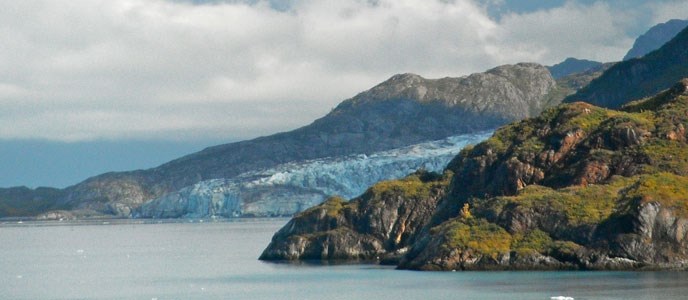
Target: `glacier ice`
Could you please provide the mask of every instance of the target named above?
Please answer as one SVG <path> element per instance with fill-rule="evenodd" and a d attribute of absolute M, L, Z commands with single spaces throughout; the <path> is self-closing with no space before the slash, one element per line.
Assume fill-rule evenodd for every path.
<path fill-rule="evenodd" d="M 368 155 L 362 154 L 287 163 L 269 169 L 247 172 L 231 178 L 222 178 L 203 181 L 145 203 L 134 213 L 133 217 L 150 218 L 200 218 L 216 216 L 227 217 L 254 216 L 286 216 L 302 211 L 323 201 L 330 195 L 339 195 L 348 199 L 359 195 L 375 182 L 403 177 L 419 169 L 431 171 L 441 171 L 458 152 L 468 144 L 475 144 L 488 138 L 492 131 L 453 136 L 443 139 L 375 153 Z"/>

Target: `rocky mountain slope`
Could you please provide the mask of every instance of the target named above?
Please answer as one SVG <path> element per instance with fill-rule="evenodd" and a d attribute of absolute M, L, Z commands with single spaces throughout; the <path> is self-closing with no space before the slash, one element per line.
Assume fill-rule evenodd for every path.
<path fill-rule="evenodd" d="M 404 179 L 376 184 L 360 197 L 346 203 L 340 199 L 331 199 L 296 216 L 276 234 L 260 259 L 371 259 L 398 263 L 400 268 L 428 270 L 515 269 L 688 269 L 688 131 L 688 78 L 654 97 L 630 103 L 620 110 L 611 110 L 580 102 L 561 105 L 545 111 L 539 116 L 502 127 L 487 141 L 463 150 L 448 166 L 443 175 L 416 174 Z"/>
<path fill-rule="evenodd" d="M 264 170 L 248 172 L 232 178 L 206 180 L 145 203 L 135 212 L 134 217 L 152 218 L 203 217 L 218 216 L 227 217 L 250 216 L 269 216 L 292 215 L 322 202 L 331 195 L 337 195 L 348 198 L 360 195 L 368 187 L 378 181 L 401 178 L 419 169 L 430 171 L 441 171 L 452 158 L 466 145 L 475 144 L 488 138 L 491 132 L 453 136 L 442 140 L 423 143 L 405 147 L 373 153 L 369 155 L 361 154 L 319 159 L 302 162 L 284 164 Z"/>
<path fill-rule="evenodd" d="M 660 48 L 640 58 L 617 63 L 588 85 L 564 100 L 566 102 L 584 101 L 599 106 L 611 108 L 618 108 L 630 101 L 650 96 L 670 87 L 677 81 L 688 76 L 688 29 L 684 29 L 670 41 Z"/>
<path fill-rule="evenodd" d="M 659 48 L 669 41 L 685 28 L 688 27 L 688 20 L 683 20 L 673 19 L 663 23 L 657 24 L 651 28 L 645 33 L 636 39 L 633 46 L 622 59 L 625 61 L 635 58 L 639 58 Z"/>
<path fill-rule="evenodd" d="M 62 191 L 58 197 L 49 199 L 59 208 L 95 210 L 103 213 L 126 217 L 143 203 L 206 180 L 232 178 L 243 173 L 275 167 L 281 164 L 355 154 L 366 154 L 444 138 L 458 134 L 490 129 L 510 121 L 535 115 L 551 103 L 560 101 L 549 95 L 556 85 L 547 69 L 537 64 L 517 64 L 498 67 L 484 72 L 458 78 L 427 79 L 411 74 L 397 75 L 371 89 L 343 102 L 327 115 L 307 126 L 292 131 L 246 141 L 211 147 L 151 169 L 105 174 L 94 177 Z"/>
<path fill-rule="evenodd" d="M 603 63 L 595 61 L 580 59 L 569 57 L 562 62 L 554 65 L 547 67 L 550 71 L 554 79 L 558 79 L 572 74 L 585 72 L 591 69 L 600 67 Z"/>

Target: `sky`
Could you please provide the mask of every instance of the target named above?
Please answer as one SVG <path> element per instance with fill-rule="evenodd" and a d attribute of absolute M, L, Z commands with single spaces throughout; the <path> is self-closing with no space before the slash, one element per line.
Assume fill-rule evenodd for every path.
<path fill-rule="evenodd" d="M 299 128 L 326 114 L 340 102 L 398 73 L 412 72 L 430 78 L 465 75 L 505 64 L 532 62 L 551 65 L 570 57 L 605 61 L 619 61 L 632 45 L 634 39 L 654 24 L 688 16 L 687 0 L 536 1 L 532 0 L 287 0 L 283 1 L 237 0 L 3 0 L 0 16 L 0 134 L 0 187 L 19 185 L 64 187 L 103 172 L 152 167 L 179 156 L 213 145 Z"/>

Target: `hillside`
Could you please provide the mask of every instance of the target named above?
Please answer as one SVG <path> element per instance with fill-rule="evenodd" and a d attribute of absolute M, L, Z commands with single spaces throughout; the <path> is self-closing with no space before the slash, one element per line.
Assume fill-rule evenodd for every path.
<path fill-rule="evenodd" d="M 343 102 L 327 115 L 311 124 L 292 131 L 240 142 L 211 147 L 151 169 L 99 175 L 64 190 L 59 197 L 52 199 L 56 207 L 93 210 L 126 218 L 144 202 L 179 190 L 205 180 L 231 178 L 240 174 L 274 167 L 281 164 L 354 154 L 366 154 L 444 138 L 461 133 L 470 133 L 493 128 L 505 123 L 535 115 L 554 101 L 550 93 L 556 85 L 547 68 L 534 64 L 517 64 L 498 67 L 485 72 L 457 78 L 426 79 L 414 74 L 397 75 L 365 92 Z"/>
<path fill-rule="evenodd" d="M 688 29 L 684 29 L 670 41 L 660 48 L 640 58 L 617 63 L 606 71 L 599 77 L 573 95 L 567 97 L 564 102 L 584 101 L 598 106 L 610 108 L 618 108 L 630 101 L 650 96 L 670 87 L 677 81 L 688 75 Z"/>
<path fill-rule="evenodd" d="M 261 257 L 266 260 L 321 259 L 373 260 L 398 264 L 400 268 L 428 270 L 515 269 L 687 269 L 688 255 L 688 132 L 688 78 L 654 97 L 631 103 L 620 110 L 611 110 L 580 102 L 562 105 L 547 110 L 537 117 L 513 123 L 498 129 L 490 139 L 473 147 L 464 149 L 449 165 L 443 175 L 417 174 L 401 180 L 377 183 L 360 197 L 348 202 L 332 199 L 298 215 L 277 233 Z"/>

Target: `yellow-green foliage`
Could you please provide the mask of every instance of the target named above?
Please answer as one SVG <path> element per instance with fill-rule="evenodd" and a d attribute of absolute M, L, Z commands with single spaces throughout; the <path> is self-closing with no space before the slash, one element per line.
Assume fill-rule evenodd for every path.
<path fill-rule="evenodd" d="M 471 250 L 483 255 L 496 259 L 500 254 L 509 253 L 511 244 L 511 235 L 499 226 L 482 219 L 470 218 L 472 219 L 455 219 L 443 224 L 440 229 L 445 235 L 446 243 L 445 247 L 452 249 Z"/>
<path fill-rule="evenodd" d="M 688 145 L 677 141 L 672 141 L 664 139 L 655 139 L 641 148 L 644 155 L 650 159 L 651 168 L 646 171 L 649 172 L 666 171 L 678 174 L 688 175 Z"/>
<path fill-rule="evenodd" d="M 477 146 L 475 148 L 484 151 L 489 148 L 494 154 L 502 154 L 509 150 L 514 144 L 520 144 L 524 141 L 536 135 L 535 131 L 537 128 L 538 119 L 529 119 L 506 125 L 496 130 L 492 137 Z"/>
<path fill-rule="evenodd" d="M 473 217 L 471 212 L 470 211 L 470 206 L 468 203 L 464 203 L 464 204 L 460 212 L 460 217 L 464 219 L 469 219 Z"/>
<path fill-rule="evenodd" d="M 391 193 L 400 194 L 409 197 L 422 197 L 428 194 L 430 189 L 429 185 L 422 182 L 418 177 L 414 176 L 410 176 L 403 179 L 398 180 L 394 180 L 382 181 L 377 183 L 371 187 L 372 192 L 377 195 L 381 195 L 387 193 Z"/>
<path fill-rule="evenodd" d="M 578 250 L 581 249 L 581 246 L 573 242 L 569 241 L 553 241 L 550 246 L 550 251 L 555 251 L 559 253 L 560 255 L 573 257 Z"/>
<path fill-rule="evenodd" d="M 333 196 L 326 200 L 321 206 L 322 207 L 326 209 L 327 213 L 328 216 L 333 217 L 337 216 L 344 207 L 345 204 L 347 204 L 346 200 L 338 196 Z"/>
<path fill-rule="evenodd" d="M 560 121 L 564 121 L 558 126 L 558 131 L 563 132 L 567 132 L 579 129 L 589 133 L 594 128 L 607 119 L 619 113 L 620 112 L 584 104 L 576 103 L 571 105 L 568 109 L 564 109 L 559 117 Z"/>
<path fill-rule="evenodd" d="M 337 196 L 332 196 L 324 201 L 324 202 L 320 204 L 310 208 L 300 213 L 297 217 L 312 216 L 316 214 L 324 209 L 327 215 L 331 217 L 335 217 L 346 207 L 352 204 L 341 197 Z"/>
<path fill-rule="evenodd" d="M 644 175 L 629 189 L 625 193 L 626 198 L 631 199 L 635 199 L 641 203 L 654 202 L 659 202 L 662 206 L 673 209 L 679 216 L 688 216 L 688 178 L 669 173 L 659 173 L 650 175 Z"/>
<path fill-rule="evenodd" d="M 561 212 L 567 219 L 570 225 L 591 224 L 595 224 L 609 217 L 613 212 L 619 197 L 619 191 L 629 185 L 632 181 L 632 179 L 621 177 L 615 177 L 607 184 L 601 185 L 575 186 L 557 190 L 543 186 L 533 185 L 526 187 L 514 196 L 499 197 L 489 201 L 493 201 L 498 205 L 503 206 L 511 203 L 526 207 L 548 207 L 553 210 Z"/>
<path fill-rule="evenodd" d="M 513 237 L 513 242 L 511 248 L 515 251 L 523 253 L 534 252 L 541 253 L 545 253 L 553 246 L 553 241 L 549 235 L 541 230 L 536 229 L 531 231 L 524 234 L 515 234 Z"/>
<path fill-rule="evenodd" d="M 452 172 L 446 172 L 440 181 L 433 181 L 423 182 L 417 174 L 410 175 L 402 179 L 383 181 L 377 183 L 369 189 L 369 193 L 372 193 L 375 197 L 386 196 L 390 194 L 398 195 L 403 197 L 419 199 L 430 197 L 430 191 L 435 188 L 442 188 L 447 186 L 451 180 Z"/>
<path fill-rule="evenodd" d="M 589 105 L 582 103 L 576 103 L 568 106 L 564 106 L 557 118 L 556 130 L 562 133 L 564 133 L 580 129 L 587 133 L 597 129 L 604 123 L 609 124 L 619 124 L 626 123 L 633 124 L 634 127 L 640 127 L 648 129 L 653 128 L 654 116 L 652 112 L 641 112 L 633 113 L 607 109 Z"/>
<path fill-rule="evenodd" d="M 639 127 L 651 131 L 654 127 L 654 114 L 650 112 L 643 112 L 633 113 L 606 109 L 583 103 L 574 103 L 572 104 L 565 104 L 545 110 L 538 118 L 529 119 L 506 125 L 498 129 L 491 138 L 473 148 L 462 151 L 462 156 L 468 156 L 470 151 L 476 151 L 484 153 L 489 149 L 495 154 L 501 155 L 513 150 L 516 154 L 523 154 L 527 153 L 536 154 L 541 152 L 547 148 L 547 140 L 543 140 L 537 133 L 544 126 L 550 126 L 561 135 L 580 130 L 589 133 L 599 128 L 603 124 L 609 124 L 606 126 L 624 126 Z"/>

